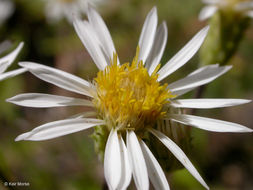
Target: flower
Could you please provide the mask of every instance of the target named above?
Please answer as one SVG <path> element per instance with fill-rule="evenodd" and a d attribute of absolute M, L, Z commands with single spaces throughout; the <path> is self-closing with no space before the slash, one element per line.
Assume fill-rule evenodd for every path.
<path fill-rule="evenodd" d="M 247 16 L 253 18 L 253 1 L 251 0 L 202 0 L 205 5 L 206 3 L 206 5 L 201 11 L 199 15 L 199 19 L 202 20 L 208 19 L 209 18 L 213 15 L 214 15 L 217 10 L 223 10 L 234 11 L 245 16 Z"/>
<path fill-rule="evenodd" d="M 109 32 L 103 20 L 95 10 L 89 7 L 88 13 L 88 21 L 84 21 L 77 18 L 74 21 L 75 30 L 97 66 L 99 70 L 96 78 L 91 82 L 87 81 L 63 71 L 39 64 L 30 62 L 21 62 L 20 65 L 39 78 L 64 89 L 83 95 L 88 96 L 91 100 L 37 93 L 21 94 L 6 100 L 21 106 L 44 108 L 49 107 L 72 106 L 86 106 L 93 107 L 95 112 L 82 113 L 68 119 L 47 123 L 17 137 L 15 141 L 26 140 L 36 141 L 50 139 L 93 127 L 99 126 L 107 132 L 104 156 L 104 172 L 107 183 L 110 189 L 126 189 L 130 183 L 132 174 L 138 189 L 148 189 L 150 179 L 155 189 L 169 189 L 168 183 L 160 165 L 144 141 L 145 133 L 157 137 L 207 190 L 209 188 L 185 154 L 177 144 L 159 130 L 159 125 L 165 129 L 169 123 L 164 121 L 176 122 L 210 131 L 223 132 L 252 132 L 252 130 L 241 125 L 224 121 L 185 114 L 180 113 L 181 108 L 201 108 L 205 109 L 232 106 L 246 103 L 250 100 L 234 99 L 174 99 L 181 95 L 201 85 L 209 83 L 229 70 L 231 66 L 210 65 L 202 67 L 191 73 L 184 78 L 171 84 L 161 84 L 162 80 L 185 64 L 196 52 L 201 45 L 208 31 L 207 26 L 194 36 L 192 40 L 160 69 L 160 62 L 167 40 L 167 27 L 165 22 L 158 26 L 157 9 L 153 8 L 146 17 L 139 40 L 136 55 L 131 64 L 127 63 L 121 64 L 117 56 L 114 45 Z M 95 118 L 87 118 L 91 115 Z"/>
<path fill-rule="evenodd" d="M 92 4 L 94 6 L 100 2 L 102 0 L 44 0 L 46 1 L 45 12 L 46 17 L 49 22 L 56 22 L 60 20 L 65 17 L 67 19 L 69 23 L 72 23 L 73 21 L 73 13 L 78 16 L 81 16 L 84 12 L 85 14 L 88 6 L 88 4 Z"/>
<path fill-rule="evenodd" d="M 23 73 L 28 70 L 24 68 L 22 68 L 18 69 L 4 73 L 10 65 L 11 65 L 18 55 L 24 44 L 25 43 L 21 42 L 16 49 L 12 51 L 12 52 L 1 58 L 0 59 L 0 81 L 4 80 L 8 78 L 13 77 L 19 74 Z M 5 44 L 5 42 L 4 42 L 0 44 L 0 46 L 4 46 Z"/>
<path fill-rule="evenodd" d="M 7 19 L 11 16 L 14 11 L 14 5 L 12 1 L 8 0 L 1 0 L 0 3 L 0 25 L 2 25 L 5 21 Z"/>

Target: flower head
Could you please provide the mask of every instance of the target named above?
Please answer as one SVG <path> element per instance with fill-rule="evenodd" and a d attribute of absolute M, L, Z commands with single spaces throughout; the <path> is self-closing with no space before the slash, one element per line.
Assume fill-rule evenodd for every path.
<path fill-rule="evenodd" d="M 107 121 L 109 130 L 113 128 L 117 128 L 120 130 L 134 129 L 136 132 L 141 131 L 146 127 L 153 124 L 158 119 L 165 115 L 165 106 L 170 98 L 174 97 L 167 88 L 167 84 L 161 85 L 157 80 L 158 76 L 157 71 L 159 64 L 155 71 L 150 76 L 142 61 L 138 61 L 138 49 L 137 54 L 131 64 L 125 63 L 121 65 L 117 64 L 117 56 L 115 55 L 111 64 L 106 67 L 103 71 L 99 71 L 97 77 L 94 79 L 96 88 L 94 96 L 93 102 L 98 112 L 98 114 L 103 120 Z"/>
<path fill-rule="evenodd" d="M 1 58 L 0 59 L 0 81 L 4 80 L 8 78 L 13 77 L 19 74 L 23 73 L 28 70 L 24 68 L 17 69 L 13 71 L 11 71 L 4 73 L 8 68 L 14 61 L 18 55 L 21 50 L 23 46 L 23 42 L 19 44 L 17 48 L 10 53 L 5 56 Z M 5 46 L 5 42 L 3 42 L 0 45 Z"/>
<path fill-rule="evenodd" d="M 41 79 L 65 89 L 74 92 L 90 97 L 91 100 L 36 93 L 21 94 L 7 100 L 20 106 L 37 107 L 82 106 L 93 107 L 95 112 L 82 113 L 75 117 L 68 119 L 47 123 L 17 137 L 16 140 L 45 140 L 61 136 L 97 126 L 104 131 L 100 133 L 106 140 L 104 155 L 104 171 L 106 180 L 110 189 L 126 189 L 130 183 L 132 174 L 138 189 L 148 189 L 150 179 L 155 189 L 169 189 L 168 183 L 161 167 L 148 146 L 144 141 L 146 134 L 152 135 L 161 141 L 171 152 L 206 189 L 208 187 L 193 165 L 179 146 L 163 133 L 166 128 L 175 126 L 170 123 L 180 123 L 206 130 L 221 132 L 251 132 L 252 130 L 238 124 L 190 115 L 182 114 L 180 108 L 211 108 L 224 107 L 248 103 L 248 100 L 232 99 L 175 99 L 181 95 L 201 85 L 207 84 L 226 72 L 232 67 L 213 65 L 202 67 L 186 76 L 186 77 L 171 84 L 162 84 L 162 80 L 185 64 L 196 52 L 201 45 L 208 31 L 208 26 L 195 35 L 191 41 L 161 68 L 159 64 L 167 41 L 167 28 L 165 22 L 157 27 L 157 11 L 154 7 L 148 15 L 143 26 L 138 45 L 136 55 L 131 63 L 120 64 L 109 32 L 104 22 L 98 13 L 90 7 L 88 11 L 88 21 L 83 21 L 75 18 L 74 26 L 81 40 L 99 69 L 97 76 L 92 83 L 65 72 L 36 63 L 26 62 L 19 63 L 36 76 Z M 88 118 L 90 116 L 95 118 Z"/>
<path fill-rule="evenodd" d="M 240 15 L 247 16 L 252 18 L 253 16 L 253 1 L 251 0 L 202 0 L 206 5 L 201 11 L 199 15 L 199 19 L 202 20 L 208 19 L 209 18 L 213 15 L 214 15 L 217 10 L 220 10 L 230 12 L 234 12 Z"/>

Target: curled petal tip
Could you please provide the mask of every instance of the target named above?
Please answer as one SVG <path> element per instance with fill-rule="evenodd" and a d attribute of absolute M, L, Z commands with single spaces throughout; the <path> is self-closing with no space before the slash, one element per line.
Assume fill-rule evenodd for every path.
<path fill-rule="evenodd" d="M 204 28 L 208 31 L 210 28 L 210 26 L 208 25 Z"/>
<path fill-rule="evenodd" d="M 19 46 L 22 48 L 24 46 L 24 42 L 23 41 L 19 43 Z"/>
<path fill-rule="evenodd" d="M 201 29 L 203 30 L 199 30 L 205 34 L 205 36 L 206 36 L 210 28 L 210 26 L 208 25 L 206 26 L 203 28 Z"/>
<path fill-rule="evenodd" d="M 7 101 L 5 102 L 12 103 L 11 100 L 13 98 L 9 98 L 4 101 Z"/>
<path fill-rule="evenodd" d="M 28 133 L 24 133 L 15 138 L 16 143 L 17 141 L 26 140 L 26 139 L 30 134 L 30 132 L 26 132 Z"/>
<path fill-rule="evenodd" d="M 25 67 L 26 66 L 26 62 L 18 62 L 18 65 L 22 67 Z"/>
<path fill-rule="evenodd" d="M 231 65 L 227 65 L 229 66 L 226 66 L 226 68 L 230 69 L 234 66 Z"/>
<path fill-rule="evenodd" d="M 249 133 L 253 132 L 253 129 L 248 128 L 246 131 L 246 129 L 242 132 L 249 132 Z"/>
<path fill-rule="evenodd" d="M 244 100 L 245 104 L 253 102 L 251 101 L 253 100 L 246 99 Z"/>
<path fill-rule="evenodd" d="M 16 137 L 15 139 L 16 143 L 18 141 L 25 140 L 20 136 Z"/>

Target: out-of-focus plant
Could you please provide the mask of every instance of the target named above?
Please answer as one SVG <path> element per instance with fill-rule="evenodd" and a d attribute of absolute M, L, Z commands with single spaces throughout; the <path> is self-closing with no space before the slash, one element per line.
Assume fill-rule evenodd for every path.
<path fill-rule="evenodd" d="M 245 31 L 249 25 L 250 18 L 253 18 L 253 1 L 237 0 L 203 0 L 204 3 L 207 4 L 201 11 L 199 15 L 199 20 L 204 20 L 209 18 L 210 30 L 208 35 L 200 51 L 200 64 L 203 65 L 215 64 L 218 63 L 222 65 L 226 65 L 231 57 L 233 56 L 238 47 L 240 42 L 243 37 Z"/>
<path fill-rule="evenodd" d="M 51 22 L 58 22 L 60 19 L 65 18 L 67 19 L 70 24 L 72 24 L 73 18 L 74 15 L 80 17 L 86 12 L 89 5 L 95 6 L 96 5 L 100 3 L 105 0 L 44 0 L 46 4 L 45 9 L 45 15 L 48 21 Z"/>
<path fill-rule="evenodd" d="M 0 25 L 2 25 L 6 20 L 7 19 L 13 14 L 15 7 L 12 1 L 13 0 L 1 0 L 0 3 Z"/>

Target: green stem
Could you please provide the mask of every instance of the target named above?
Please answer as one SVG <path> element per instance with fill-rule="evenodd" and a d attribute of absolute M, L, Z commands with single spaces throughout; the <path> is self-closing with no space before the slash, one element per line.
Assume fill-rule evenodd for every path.
<path fill-rule="evenodd" d="M 244 35 L 245 30 L 248 28 L 250 19 L 247 17 L 234 11 L 225 11 L 220 10 L 210 19 L 209 26 L 210 24 L 210 29 L 204 43 L 201 48 L 200 53 L 200 65 L 205 66 L 203 65 L 218 64 L 223 65 L 227 65 L 229 60 L 235 53 L 238 48 L 241 41 Z"/>

